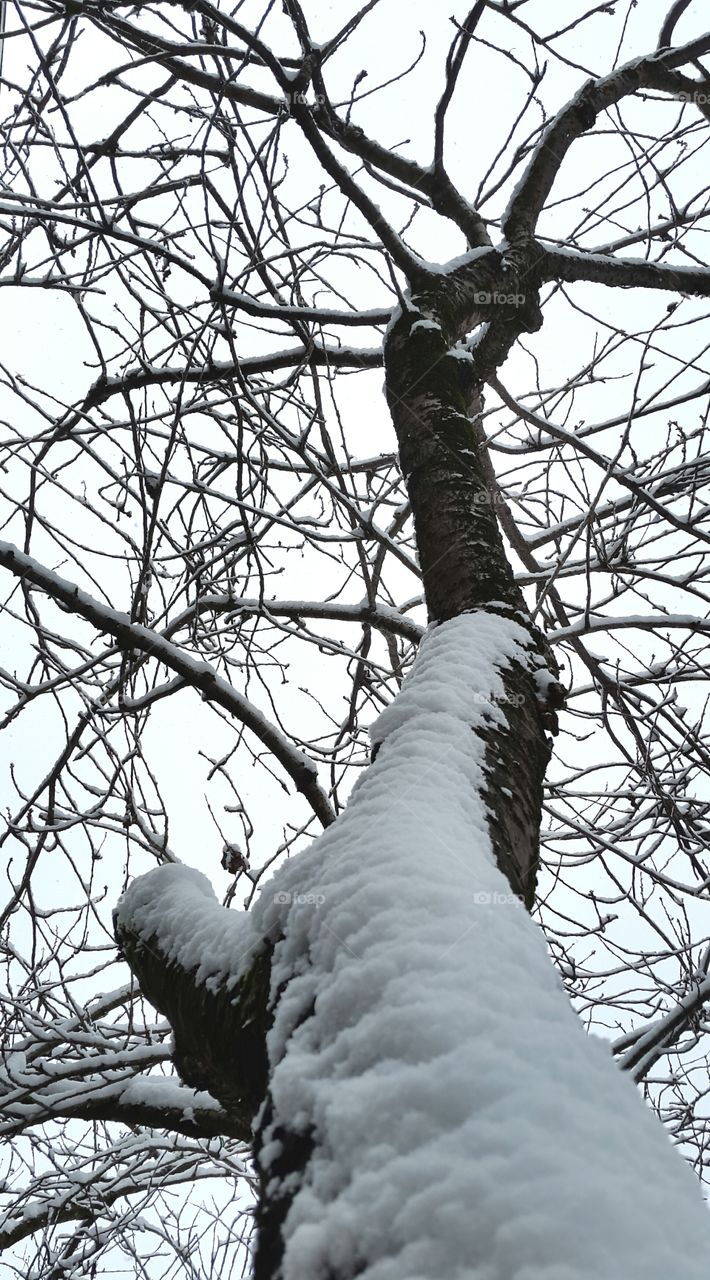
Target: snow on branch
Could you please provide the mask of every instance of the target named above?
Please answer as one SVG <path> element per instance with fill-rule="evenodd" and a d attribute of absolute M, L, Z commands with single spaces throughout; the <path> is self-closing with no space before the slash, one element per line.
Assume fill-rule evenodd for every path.
<path fill-rule="evenodd" d="M 710 978 L 705 977 L 667 1012 L 663 1016 L 641 1025 L 614 1042 L 612 1049 L 618 1058 L 621 1069 L 629 1072 L 637 1083 L 641 1083 L 658 1060 L 689 1026 L 700 1017 L 703 1010 L 710 1000 Z"/>
<path fill-rule="evenodd" d="M 547 278 L 568 281 L 584 281 L 625 288 L 636 287 L 671 291 L 705 297 L 710 296 L 710 270 L 704 267 L 684 266 L 638 259 L 623 259 L 601 254 L 579 252 L 567 249 L 549 247 L 542 250 L 541 269 Z"/>
<path fill-rule="evenodd" d="M 78 1119 L 89 1122 L 108 1122 L 175 1132 L 191 1138 L 232 1137 L 247 1143 L 251 1140 L 250 1128 L 237 1122 L 209 1093 L 195 1090 L 173 1078 L 158 1076 L 137 1077 L 135 1071 L 145 1069 L 145 1056 L 134 1050 L 132 1054 L 91 1054 L 80 1060 L 70 1059 L 66 1064 L 66 1071 L 59 1072 L 57 1060 L 41 1061 L 31 1071 L 18 1062 L 16 1053 L 0 1070 L 0 1135 L 7 1139 L 52 1120 Z M 167 1047 L 159 1045 L 153 1060 L 162 1061 L 170 1057 Z M 134 1059 L 134 1065 L 121 1066 L 121 1060 Z"/>
<path fill-rule="evenodd" d="M 237 362 L 233 360 L 215 360 L 203 366 L 193 363 L 177 366 L 152 366 L 129 369 L 116 376 L 99 378 L 91 387 L 82 407 L 84 411 L 102 403 L 113 395 L 152 386 L 189 383 L 206 384 L 223 381 L 238 376 L 243 377 L 272 372 L 311 363 L 324 367 L 361 369 L 381 367 L 383 360 L 382 348 L 357 349 L 345 347 L 300 346 L 262 356 L 246 358 Z M 316 323 L 320 322 L 318 313 L 308 315 Z M 289 311 L 285 318 L 293 318 Z"/>
<path fill-rule="evenodd" d="M 0 1252 L 48 1227 L 69 1222 L 83 1223 L 89 1238 L 99 1229 L 98 1222 L 116 1202 L 126 1198 L 146 1196 L 158 1185 L 162 1188 L 188 1186 L 197 1181 L 222 1177 L 227 1170 L 217 1156 L 206 1156 L 203 1147 L 172 1136 L 165 1141 L 154 1135 L 151 1139 L 149 1153 L 137 1137 L 132 1150 L 130 1141 L 106 1150 L 99 1171 L 88 1171 L 83 1161 L 66 1161 L 50 1192 L 33 1180 L 20 1195 L 13 1211 L 0 1218 Z M 241 1161 L 239 1171 L 246 1175 L 247 1169 Z"/>
<path fill-rule="evenodd" d="M 512 196 L 502 222 L 503 235 L 512 243 L 528 239 L 533 233 L 564 159 L 571 146 L 583 133 L 594 125 L 599 114 L 644 87 L 655 87 L 663 82 L 663 73 L 702 56 L 710 50 L 710 36 L 705 36 L 670 51 L 665 50 L 645 58 L 637 58 L 600 79 L 587 81 L 572 99 L 550 122 L 541 135 L 523 176 Z"/>
<path fill-rule="evenodd" d="M 392 308 L 378 308 L 362 311 L 357 310 L 345 311 L 338 309 L 282 304 L 283 305 L 265 303 L 248 295 L 219 285 L 212 290 L 213 298 L 255 317 L 287 320 L 303 320 L 319 324 L 334 324 L 348 326 L 362 325 L 367 326 L 387 325 L 391 317 Z"/>
<path fill-rule="evenodd" d="M 100 630 L 113 635 L 125 649 L 136 649 L 164 664 L 200 692 L 204 700 L 220 706 L 246 726 L 276 758 L 325 827 L 335 819 L 327 795 L 318 782 L 316 765 L 307 757 L 243 695 L 237 691 L 208 664 L 199 660 L 147 627 L 130 621 L 128 615 L 100 602 L 74 584 L 51 571 L 10 543 L 0 541 L 0 564 L 18 577 L 39 587 L 69 612 L 82 617 Z"/>
<path fill-rule="evenodd" d="M 334 601 L 264 600 L 242 597 L 236 598 L 225 595 L 204 595 L 191 607 L 185 610 L 165 628 L 164 635 L 172 635 L 191 621 L 197 613 L 209 612 L 222 613 L 227 612 L 235 616 L 244 614 L 260 615 L 267 619 L 283 617 L 296 621 L 302 618 L 350 622 L 369 625 L 386 634 L 397 635 L 417 645 L 424 633 L 423 627 L 397 609 L 382 603 L 371 606 L 367 600 L 351 605 Z"/>
<path fill-rule="evenodd" d="M 576 623 L 550 631 L 548 636 L 550 643 L 558 644 L 577 636 L 613 630 L 635 628 L 646 630 L 683 629 L 693 633 L 710 633 L 710 618 L 694 615 L 679 615 L 659 613 L 653 615 L 599 616 L 586 616 Z"/>

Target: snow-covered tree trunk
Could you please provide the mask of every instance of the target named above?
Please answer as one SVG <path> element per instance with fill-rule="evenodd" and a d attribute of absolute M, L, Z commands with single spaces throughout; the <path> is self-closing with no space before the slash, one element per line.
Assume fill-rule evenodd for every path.
<path fill-rule="evenodd" d="M 256 1280 L 363 1277 L 373 1280 L 493 1278 L 599 1280 L 622 1273 L 658 1279 L 704 1277 L 710 1256 L 706 1215 L 694 1181 L 605 1049 L 587 1040 L 553 971 L 537 928 L 495 864 L 486 794 L 487 730 L 492 720 L 507 740 L 503 700 L 509 671 L 535 664 L 523 625 L 497 612 L 478 609 L 431 630 L 401 695 L 374 726 L 377 756 L 338 822 L 278 872 L 247 916 L 223 910 L 201 874 L 178 867 L 161 868 L 134 882 L 121 903 L 117 930 L 146 994 L 168 1014 L 175 1029 L 176 1061 L 187 1082 L 211 1089 L 229 1112 L 240 1118 L 254 1108 L 255 1154 L 261 1183 Z"/>
<path fill-rule="evenodd" d="M 337 822 L 266 884 L 248 916 L 225 911 L 199 873 L 171 866 L 153 871 L 130 886 L 117 911 L 117 937 L 147 996 L 169 1017 L 175 1031 L 175 1062 L 186 1083 L 212 1092 L 237 1124 L 252 1122 L 260 1187 L 254 1280 L 406 1280 L 599 1278 L 625 1273 L 661 1280 L 678 1273 L 677 1238 L 683 1238 L 683 1277 L 704 1276 L 710 1257 L 710 1234 L 693 1180 L 604 1050 L 586 1041 L 526 910 L 533 901 L 548 727 L 562 693 L 541 637 L 532 625 L 504 554 L 482 458 L 476 352 L 458 345 L 478 319 L 472 295 L 509 288 L 508 263 L 484 250 L 433 290 L 412 294 L 390 328 L 385 345 L 387 392 L 415 522 L 431 625 L 403 690 L 372 729 L 373 761 Z"/>

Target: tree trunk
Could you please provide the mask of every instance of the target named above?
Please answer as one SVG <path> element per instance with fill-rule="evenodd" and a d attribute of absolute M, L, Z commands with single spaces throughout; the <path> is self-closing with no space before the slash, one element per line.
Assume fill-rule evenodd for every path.
<path fill-rule="evenodd" d="M 239 928 L 239 946 L 215 959 L 208 985 L 195 971 L 186 923 L 166 932 L 154 905 L 163 871 L 139 880 L 120 905 L 117 934 L 146 994 L 168 1016 L 176 1032 L 176 1064 L 188 1082 L 209 1088 L 236 1121 L 252 1111 L 259 1192 L 254 1280 L 346 1280 L 357 1275 L 396 1277 L 517 1274 L 542 1231 L 539 1264 L 590 1277 L 610 1274 L 593 1230 L 569 1246 L 569 1211 L 559 1205 L 559 1149 L 568 1142 L 578 1163 L 575 1192 L 626 1257 L 635 1257 L 639 1218 L 630 1224 L 624 1207 L 653 1160 L 667 1173 L 641 1205 L 647 1247 L 637 1273 L 661 1277 L 675 1262 L 659 1231 L 660 1190 L 689 1215 L 687 1230 L 703 1255 L 704 1221 L 662 1135 L 604 1056 L 595 1058 L 556 979 L 539 935 L 524 913 L 534 900 L 544 771 L 550 754 L 546 731 L 563 696 L 545 641 L 533 625 L 504 552 L 483 450 L 481 385 L 521 331 L 540 325 L 533 280 L 536 260 L 480 248 L 445 273 L 422 280 L 388 329 L 385 345 L 386 391 L 412 508 L 430 626 L 405 687 L 372 729 L 373 761 L 336 824 L 277 873 Z M 467 1169 L 471 1199 L 445 1195 L 446 1166 Z M 544 1225 L 530 1226 L 526 1204 L 533 1187 Z M 500 1128 L 490 1165 L 488 1096 Z M 602 1107 L 598 1125 L 588 1122 L 589 1097 Z M 623 1135 L 627 1106 L 633 1108 L 632 1141 Z M 196 917 L 194 931 L 211 934 L 209 922 Z M 144 908 L 144 879 L 156 885 Z M 514 1016 L 500 1005 L 517 997 Z M 556 1105 L 548 1115 L 550 1080 Z"/>
<path fill-rule="evenodd" d="M 480 742 L 483 761 L 479 796 L 495 858 L 512 891 L 529 909 L 534 901 L 543 778 L 550 751 L 545 729 L 546 690 L 559 688 L 545 643 L 532 624 L 506 558 L 481 455 L 485 446 L 479 418 L 483 400 L 474 355 L 458 346 L 479 314 L 471 299 L 481 291 L 515 293 L 496 252 L 486 251 L 473 255 L 473 263 L 430 285 L 425 297 L 413 298 L 390 328 L 385 345 L 386 391 L 411 502 L 429 618 L 435 627 L 467 613 L 479 617 L 485 611 L 505 629 L 512 626 L 523 640 L 515 655 L 504 657 L 497 678 L 501 687 L 493 700 L 482 687 L 476 715 L 468 729 Z M 117 934 L 145 994 L 172 1022 L 176 1039 L 175 1063 L 186 1083 L 210 1090 L 239 1123 L 250 1110 L 256 1118 L 254 1152 L 260 1179 L 255 1280 L 274 1280 L 281 1273 L 284 1220 L 313 1160 L 317 1139 L 311 1128 L 291 1130 L 280 1118 L 269 1085 L 264 1037 L 289 989 L 269 991 L 266 970 L 275 945 L 288 937 L 288 918 L 267 932 L 268 945 L 241 981 L 236 1001 L 221 988 L 208 992 L 194 983 L 194 975 L 167 959 L 159 936 L 137 936 L 119 920 Z M 530 308 L 505 320 L 508 343 L 530 317 Z M 312 1000 L 302 1009 L 291 1031 L 306 1026 L 314 1008 Z M 480 841 L 480 831 L 470 831 L 471 842 Z"/>

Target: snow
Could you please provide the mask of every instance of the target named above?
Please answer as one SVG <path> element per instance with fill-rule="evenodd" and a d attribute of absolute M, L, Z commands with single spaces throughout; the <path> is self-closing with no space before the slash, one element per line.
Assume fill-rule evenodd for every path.
<path fill-rule="evenodd" d="M 428 330 L 441 331 L 441 325 L 430 319 L 425 318 L 417 321 L 411 326 L 410 333 L 414 333 L 418 330 Z"/>
<path fill-rule="evenodd" d="M 642 629 L 649 629 L 662 627 L 687 630 L 693 632 L 707 632 L 710 628 L 710 619 L 697 615 L 670 614 L 660 613 L 650 615 L 598 616 L 591 615 L 574 624 L 556 629 L 550 638 L 553 643 L 560 643 L 574 636 L 594 632 L 636 627 Z M 602 657 L 601 661 L 607 661 L 607 657 Z"/>
<path fill-rule="evenodd" d="M 255 947 L 260 946 L 260 939 L 252 928 L 252 918 L 244 913 L 225 910 L 216 899 L 211 883 L 205 875 L 194 869 L 173 863 L 157 868 L 134 880 L 119 900 L 117 914 L 122 926 L 145 939 L 155 938 L 167 959 L 194 973 L 197 983 L 214 992 L 224 983 L 230 991 L 236 986 L 242 971 L 253 957 Z"/>
<path fill-rule="evenodd" d="M 485 759 L 476 727 L 505 719 L 503 668 L 514 659 L 538 666 L 525 647 L 526 631 L 509 617 L 479 611 L 429 629 L 402 690 L 371 731 L 380 750 L 336 824 L 283 867 L 263 889 L 249 919 L 227 924 L 204 876 L 170 865 L 133 884 L 125 898 L 134 924 L 154 932 L 208 982 L 243 971 L 247 947 L 260 935 L 279 936 L 273 960 L 274 1021 L 268 1040 L 275 1125 L 265 1133 L 264 1157 L 279 1152 L 275 1126 L 316 1131 L 316 1148 L 285 1220 L 283 1280 L 356 1273 L 361 1280 L 599 1280 L 625 1276 L 647 1280 L 706 1280 L 710 1263 L 710 1223 L 694 1178 L 605 1048 L 586 1037 L 554 972 L 540 933 L 494 864 L 484 799 Z"/>
<path fill-rule="evenodd" d="M 448 350 L 448 356 L 471 363 L 473 363 L 474 359 L 473 353 L 466 345 L 457 344 Z"/>
<path fill-rule="evenodd" d="M 134 1077 L 121 1091 L 121 1102 L 128 1105 L 145 1106 L 167 1110 L 182 1109 L 184 1113 L 191 1113 L 190 1118 L 194 1115 L 195 1110 L 221 1113 L 222 1107 L 208 1092 L 189 1089 L 174 1079 L 163 1077 Z"/>
<path fill-rule="evenodd" d="M 250 295 L 225 287 L 218 281 L 213 288 L 213 293 L 224 302 L 252 315 L 275 318 L 312 318 L 315 312 L 323 323 L 350 325 L 369 325 L 376 326 L 387 323 L 390 319 L 390 307 L 348 311 L 343 311 L 328 307 L 314 308 L 285 304 L 275 304 L 256 299 Z"/>
<path fill-rule="evenodd" d="M 449 259 L 444 263 L 438 263 L 422 260 L 422 264 L 427 272 L 438 275 L 448 275 L 471 266 L 476 260 L 485 258 L 497 252 L 496 248 L 488 245 L 476 247 Z"/>

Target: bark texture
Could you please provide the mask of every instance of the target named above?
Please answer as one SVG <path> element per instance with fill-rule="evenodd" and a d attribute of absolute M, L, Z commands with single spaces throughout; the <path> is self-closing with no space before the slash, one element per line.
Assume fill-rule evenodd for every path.
<path fill-rule="evenodd" d="M 502 256 L 497 250 L 483 250 L 412 299 L 391 328 L 385 344 L 386 390 L 415 523 L 417 544 L 430 621 L 440 622 L 481 606 L 513 615 L 528 631 L 556 690 L 557 668 L 543 638 L 533 626 L 506 555 L 496 513 L 496 492 L 492 489 L 481 417 L 483 408 L 482 363 L 486 368 L 494 342 L 500 352 L 522 331 L 540 327 L 536 280 L 537 253 Z M 528 671 L 512 669 L 507 675 L 506 729 L 491 726 L 486 743 L 490 830 L 498 865 L 530 909 L 533 905 L 539 853 L 539 833 L 543 780 L 549 757 L 547 703 L 542 703 Z M 476 325 L 481 330 L 471 340 L 468 336 Z"/>

